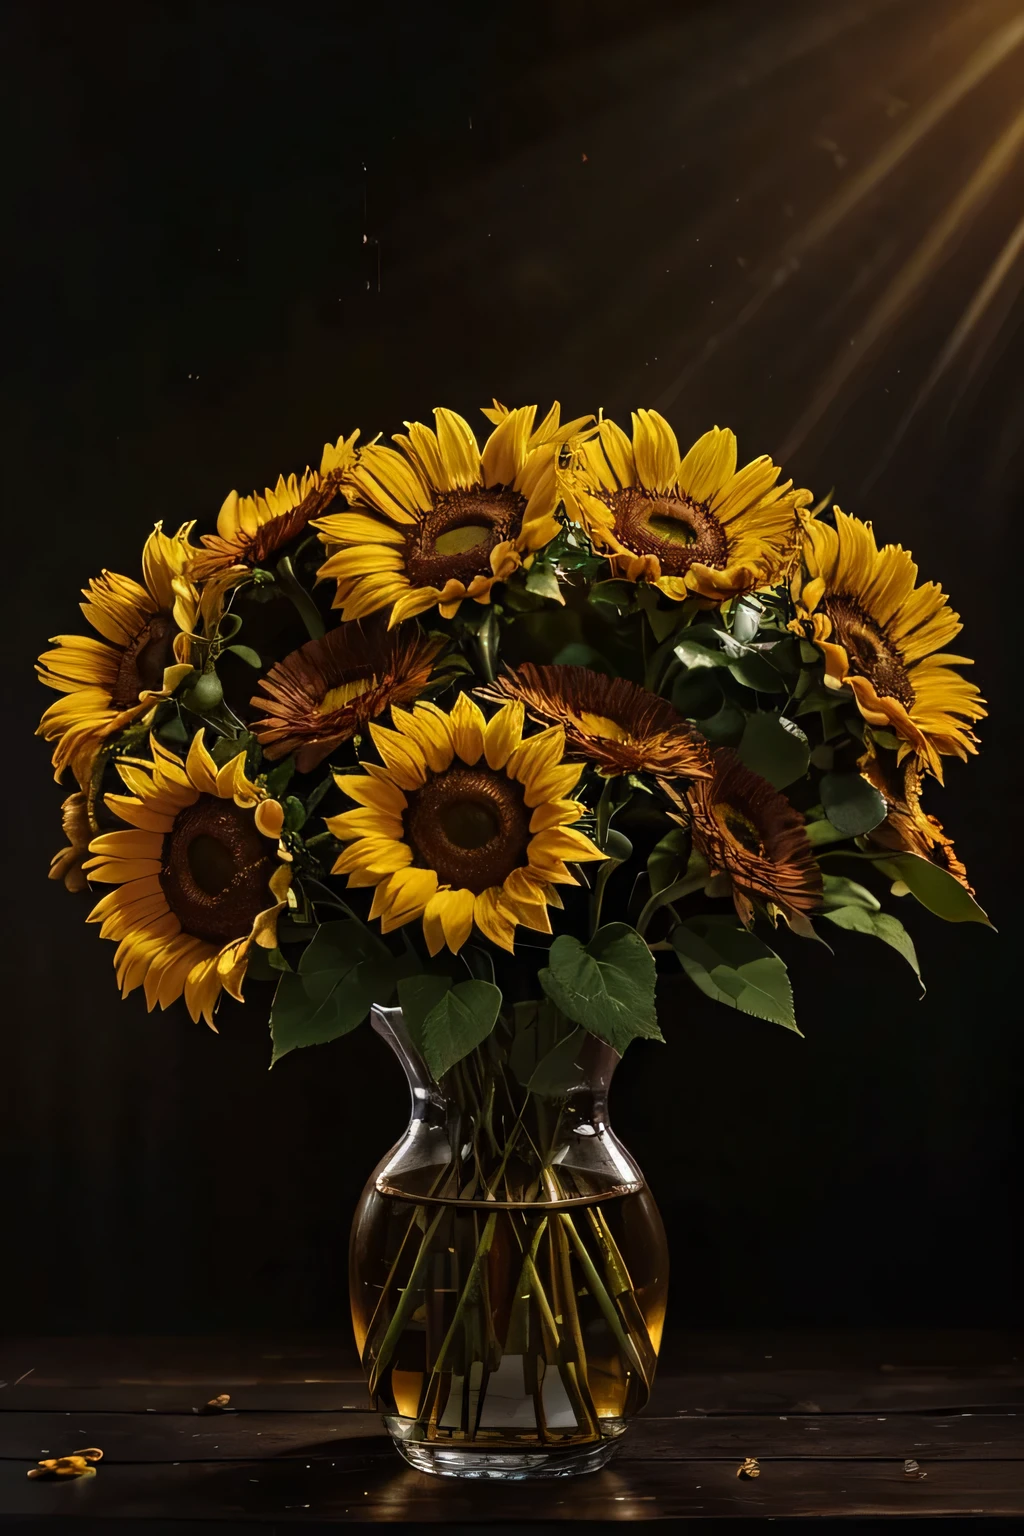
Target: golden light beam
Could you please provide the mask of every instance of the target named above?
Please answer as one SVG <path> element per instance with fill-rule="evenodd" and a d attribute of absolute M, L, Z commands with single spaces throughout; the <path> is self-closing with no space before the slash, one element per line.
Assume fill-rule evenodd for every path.
<path fill-rule="evenodd" d="M 893 438 L 893 448 L 903 435 L 916 413 L 926 401 L 973 334 L 1024 250 L 1024 217 L 1022 217 L 986 274 L 940 352 L 932 369 L 913 403 L 899 423 Z M 972 367 L 968 373 L 968 380 L 976 369 Z"/>
<path fill-rule="evenodd" d="M 928 279 L 939 264 L 948 245 L 963 232 L 971 215 L 994 191 L 1024 144 L 1024 109 L 990 148 L 968 181 L 932 227 L 874 305 L 859 330 L 855 350 L 841 352 L 814 392 L 814 396 L 781 450 L 782 461 L 795 452 L 887 330 L 902 315 L 918 287 Z"/>
<path fill-rule="evenodd" d="M 668 408 L 685 385 L 723 344 L 732 339 L 800 268 L 804 255 L 833 232 L 882 183 L 961 100 L 1024 43 L 1024 13 L 995 31 L 975 52 L 962 69 L 917 112 L 861 172 L 854 176 L 843 190 L 783 246 L 777 266 L 728 325 L 707 340 L 700 352 L 659 396 L 658 409 Z"/>

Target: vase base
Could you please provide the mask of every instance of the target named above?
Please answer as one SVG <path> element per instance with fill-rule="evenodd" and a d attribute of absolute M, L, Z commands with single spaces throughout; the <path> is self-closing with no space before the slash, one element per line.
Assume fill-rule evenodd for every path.
<path fill-rule="evenodd" d="M 617 1448 L 618 1438 L 603 1439 L 595 1443 L 566 1447 L 553 1446 L 517 1449 L 502 1449 L 402 1439 L 400 1427 L 397 1434 L 392 1421 L 385 1419 L 397 1449 L 405 1460 L 415 1469 L 432 1475 L 482 1480 L 513 1481 L 570 1477 L 594 1471 L 605 1465 Z"/>

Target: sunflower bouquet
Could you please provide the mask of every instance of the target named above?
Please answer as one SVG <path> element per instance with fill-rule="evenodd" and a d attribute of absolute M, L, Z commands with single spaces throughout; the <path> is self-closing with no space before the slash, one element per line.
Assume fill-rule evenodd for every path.
<path fill-rule="evenodd" d="M 51 874 L 73 890 L 106 887 L 88 917 L 111 942 L 122 995 L 142 987 L 149 1009 L 178 1001 L 212 1027 L 223 992 L 241 1002 L 244 983 L 273 983 L 272 1058 L 349 1033 L 374 1010 L 401 1009 L 407 1039 L 434 1085 L 452 1085 L 468 1136 L 428 1198 L 573 1200 L 549 1119 L 526 1123 L 516 1093 L 563 1100 L 587 1039 L 620 1056 L 633 1038 L 662 1039 L 655 999 L 657 971 L 682 972 L 707 999 L 797 1030 L 792 991 L 776 935 L 822 940 L 836 927 L 884 941 L 918 971 L 913 942 L 892 908 L 914 900 L 944 920 L 986 922 L 950 838 L 922 800 L 949 758 L 973 755 L 983 700 L 948 649 L 961 627 L 945 596 L 899 545 L 879 545 L 870 523 L 818 504 L 765 455 L 739 467 L 734 433 L 714 427 L 682 454 L 670 424 L 654 411 L 637 411 L 629 434 L 611 420 L 493 404 L 483 445 L 465 419 L 444 408 L 387 442 L 346 437 L 325 448 L 319 468 L 223 503 L 214 532 L 153 530 L 143 550 L 141 580 L 104 572 L 87 585 L 82 611 L 97 636 L 58 636 L 38 663 L 41 680 L 61 695 L 40 721 L 58 778 L 75 780 Z M 622 1309 L 615 1244 L 596 1220 L 593 1254 L 571 1222 L 554 1226 L 551 1285 L 563 1303 L 537 1315 L 580 1427 L 601 1417 L 559 1332 L 573 1321 L 572 1261 L 630 1346 L 633 1377 L 645 1369 L 636 1310 Z M 415 1420 L 443 1424 L 437 1349 Z M 377 1390 L 400 1331 L 392 1314 L 373 1346 Z M 524 1275 L 546 1295 L 529 1237 L 515 1228 Z M 488 1218 L 466 1262 L 472 1279 L 495 1238 Z"/>

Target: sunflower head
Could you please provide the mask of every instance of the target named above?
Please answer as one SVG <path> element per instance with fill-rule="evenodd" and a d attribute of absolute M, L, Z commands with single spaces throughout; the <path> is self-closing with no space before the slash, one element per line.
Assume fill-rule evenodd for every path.
<path fill-rule="evenodd" d="M 437 606 L 444 618 L 452 618 L 464 600 L 488 603 L 495 583 L 504 580 L 558 532 L 555 457 L 560 440 L 579 429 L 579 421 L 560 428 L 557 404 L 535 429 L 536 406 L 509 410 L 497 405 L 487 413 L 496 423 L 482 450 L 469 424 L 454 411 L 436 409 L 434 430 L 415 422 L 395 438 L 397 450 L 374 442 L 361 450 L 340 481 L 351 510 L 318 518 L 315 524 L 329 553 L 318 576 L 337 581 L 334 603 L 346 621 L 387 609 L 391 625 Z"/>
<path fill-rule="evenodd" d="M 142 564 L 144 584 L 106 570 L 84 589 L 83 615 L 102 638 L 60 635 L 51 642 L 56 648 L 41 655 L 37 667 L 41 682 L 64 695 L 45 712 L 36 733 L 57 743 L 52 760 L 58 780 L 70 766 L 81 786 L 87 784 L 95 755 L 102 741 L 148 713 L 156 703 L 169 696 L 191 671 L 191 638 L 199 608 L 199 593 L 186 572 L 195 548 L 188 542 L 193 523 L 184 524 L 174 536 L 165 535 L 159 522 L 144 546 Z"/>
<path fill-rule="evenodd" d="M 559 665 L 540 666 L 528 663 L 506 673 L 491 686 L 480 691 L 480 696 L 501 701 L 512 699 L 522 702 L 531 718 L 544 724 L 558 725 L 564 730 L 567 756 L 586 758 L 605 777 L 646 772 L 665 778 L 699 778 L 711 775 L 710 756 L 705 739 L 665 700 L 624 678 L 612 678 L 579 666 Z"/>
<path fill-rule="evenodd" d="M 731 749 L 719 748 L 713 754 L 713 777 L 693 783 L 686 797 L 694 846 L 707 862 L 711 874 L 728 876 L 736 911 L 746 926 L 753 921 L 756 904 L 764 908 L 772 919 L 781 916 L 793 927 L 806 928 L 807 915 L 821 904 L 822 877 L 806 834 L 804 819 L 774 787 L 744 766 Z"/>
<path fill-rule="evenodd" d="M 210 1025 L 222 989 L 239 999 L 252 944 L 275 947 L 277 917 L 287 901 L 292 876 L 278 841 L 283 823 L 282 806 L 263 795 L 246 776 L 244 752 L 219 769 L 205 749 L 201 733 L 195 737 L 185 763 L 151 737 L 152 762 L 120 761 L 117 767 L 131 795 L 107 795 L 106 804 L 129 828 L 101 834 L 93 839 L 84 868 L 89 880 L 115 886 L 94 908 L 88 920 L 101 923 L 101 936 L 119 942 L 114 965 L 123 996 L 142 984 L 150 1011 L 158 1002 L 164 1008 L 183 995 L 193 1020 L 204 1017 Z"/>
<path fill-rule="evenodd" d="M 523 739 L 524 709 L 517 700 L 507 703 L 488 721 L 467 694 L 461 694 L 450 714 L 425 701 L 407 711 L 393 709 L 394 731 L 371 722 L 369 729 L 383 764 L 366 764 L 366 775 L 335 775 L 337 784 L 359 807 L 327 821 L 328 829 L 347 844 L 332 872 L 347 875 L 349 886 L 375 886 L 370 917 L 380 918 L 384 932 L 420 919 L 430 954 L 462 948 L 475 926 L 485 936 L 511 953 L 516 924 L 550 933 L 549 906 L 561 906 L 556 887 L 577 883 L 568 865 L 605 857 L 576 825 L 586 808 L 569 797 L 583 769 L 564 762 L 565 738 L 560 726 Z"/>
<path fill-rule="evenodd" d="M 49 873 L 49 879 L 61 879 L 68 891 L 76 893 L 86 889 L 87 881 L 83 866 L 94 830 L 89 816 L 88 795 L 81 791 L 76 791 L 64 800 L 62 808 L 62 828 L 69 845 L 52 857 Z"/>
<path fill-rule="evenodd" d="M 837 690 L 848 686 L 863 717 L 872 725 L 892 729 L 900 739 L 900 759 L 913 751 L 941 783 L 943 755 L 955 755 L 964 760 L 977 750 L 972 723 L 986 716 L 979 690 L 952 668 L 971 664 L 969 659 L 943 650 L 961 630 L 959 618 L 936 583 L 917 584 L 918 569 L 910 554 L 897 545 L 878 548 L 871 525 L 835 509 L 835 529 L 820 520 L 805 524 L 801 565 L 791 581 L 796 615 L 793 627 L 818 645 L 825 659 L 825 682 Z"/>
<path fill-rule="evenodd" d="M 226 497 L 218 515 L 216 533 L 201 536 L 202 550 L 194 554 L 188 571 L 195 581 L 223 578 L 230 572 L 238 574 L 261 564 L 298 537 L 314 517 L 321 513 L 335 497 L 340 479 L 355 456 L 356 432 L 349 440 L 341 439 L 336 446 L 325 445 L 323 462 L 329 466 L 325 476 L 307 468 L 301 477 L 280 475 L 275 486 L 243 498 L 234 490 Z"/>
<path fill-rule="evenodd" d="M 433 666 L 443 641 L 397 630 L 385 634 L 378 623 L 365 627 L 356 623 L 342 625 L 286 656 L 259 683 L 260 690 L 250 704 L 264 715 L 251 726 L 267 757 L 273 761 L 295 751 L 298 772 L 310 772 L 343 742 L 363 732 L 368 722 L 382 714 L 389 706 L 411 703 L 422 693 L 430 680 Z"/>
<path fill-rule="evenodd" d="M 672 599 L 682 600 L 692 595 L 713 604 L 786 578 L 793 559 L 800 513 L 811 503 L 810 493 L 778 482 L 780 469 L 765 455 L 738 469 L 736 439 L 731 430 L 715 428 L 705 434 L 682 456 L 673 430 L 658 412 L 643 410 L 633 414 L 632 440 L 611 420 L 602 421 L 598 430 L 575 440 L 558 475 L 568 515 L 583 526 L 594 548 L 607 555 L 614 572 L 627 580 L 651 582 Z"/>
<path fill-rule="evenodd" d="M 910 852 L 937 864 L 953 876 L 973 895 L 964 864 L 956 855 L 953 840 L 947 836 L 937 818 L 925 812 L 921 804 L 923 776 L 918 759 L 911 754 L 899 762 L 895 754 L 878 751 L 871 747 L 858 762 L 860 771 L 881 793 L 888 809 L 886 819 L 868 835 L 873 847 L 900 852 Z"/>

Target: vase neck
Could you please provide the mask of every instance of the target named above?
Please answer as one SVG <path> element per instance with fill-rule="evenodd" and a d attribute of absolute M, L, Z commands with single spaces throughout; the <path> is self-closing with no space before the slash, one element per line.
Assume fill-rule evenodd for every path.
<path fill-rule="evenodd" d="M 492 1204 L 577 1203 L 629 1192 L 642 1184 L 637 1168 L 612 1133 L 608 1117 L 608 1089 L 620 1057 L 605 1043 L 559 1018 L 544 1004 L 521 1011 L 437 1080 L 433 1079 L 401 1008 L 374 1008 L 372 1025 L 395 1052 L 407 1077 L 412 1100 L 410 1126 L 379 1175 L 379 1187 L 408 1198 Z"/>

